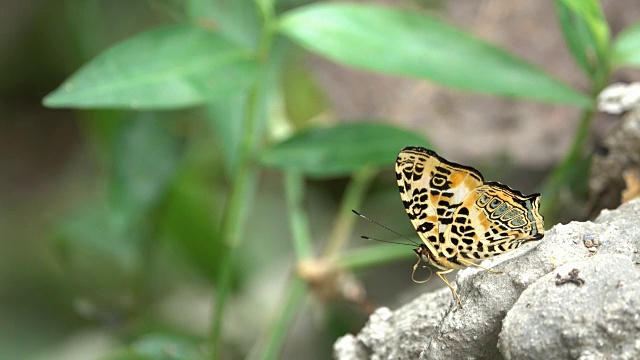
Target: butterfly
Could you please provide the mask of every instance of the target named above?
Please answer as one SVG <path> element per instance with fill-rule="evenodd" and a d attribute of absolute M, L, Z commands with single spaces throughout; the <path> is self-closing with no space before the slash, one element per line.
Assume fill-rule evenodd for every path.
<path fill-rule="evenodd" d="M 543 239 L 544 233 L 543 217 L 539 214 L 540 194 L 525 196 L 521 193 L 497 182 L 485 182 L 480 172 L 471 167 L 450 162 L 430 150 L 420 147 L 406 147 L 399 154 L 396 161 L 396 176 L 402 201 L 408 215 L 423 244 L 419 244 L 414 250 L 419 259 L 414 268 L 414 274 L 420 261 L 424 261 L 439 269 L 436 273 L 450 289 L 462 309 L 462 303 L 460 297 L 444 275 L 454 270 L 470 266 L 475 266 L 494 272 L 474 263 L 514 249 L 527 242 Z"/>

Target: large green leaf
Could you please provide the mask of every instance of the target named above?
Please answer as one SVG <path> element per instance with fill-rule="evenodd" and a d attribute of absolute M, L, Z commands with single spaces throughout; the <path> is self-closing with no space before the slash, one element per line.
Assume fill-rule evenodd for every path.
<path fill-rule="evenodd" d="M 249 51 L 235 45 L 219 35 L 191 25 L 176 25 L 161 28 L 140 34 L 113 46 L 82 67 L 53 92 L 44 98 L 44 105 L 51 107 L 152 109 L 170 109 L 197 105 L 246 87 L 253 82 L 258 68 L 255 62 L 251 59 Z"/>
<path fill-rule="evenodd" d="M 168 240 L 182 253 L 192 267 L 198 270 L 209 279 L 216 279 L 221 262 L 225 250 L 219 238 L 218 217 L 216 206 L 220 200 L 211 195 L 220 193 L 212 190 L 211 179 L 203 169 L 207 168 L 200 163 L 191 161 L 181 172 L 168 194 L 159 219 L 160 227 L 159 233 Z"/>
<path fill-rule="evenodd" d="M 163 198 L 176 173 L 183 151 L 182 141 L 170 129 L 172 124 L 164 120 L 161 115 L 153 113 L 133 113 L 139 115 L 123 123 L 122 127 L 115 137 L 113 147 L 113 170 L 110 186 L 112 203 L 115 209 L 124 213 L 129 217 L 135 217 L 142 216 L 157 205 Z"/>
<path fill-rule="evenodd" d="M 617 37 L 614 42 L 613 51 L 613 59 L 616 66 L 630 65 L 633 66 L 640 66 L 640 22 L 628 28 L 620 34 Z"/>
<path fill-rule="evenodd" d="M 297 171 L 313 177 L 330 177 L 347 175 L 366 166 L 389 166 L 393 164 L 400 150 L 406 146 L 428 146 L 428 142 L 422 137 L 412 132 L 388 125 L 372 123 L 358 123 L 335 126 L 328 128 L 314 128 L 296 134 L 292 137 L 267 149 L 263 154 L 262 161 L 266 165 L 276 167 L 283 170 Z"/>
<path fill-rule="evenodd" d="M 152 113 L 131 113 L 133 118 L 120 122 L 113 135 L 111 156 L 113 160 L 112 175 L 109 179 L 109 192 L 106 198 L 99 197 L 94 201 L 73 214 L 60 224 L 56 232 L 57 244 L 68 253 L 70 263 L 79 270 L 86 271 L 86 266 L 100 268 L 97 264 L 113 264 L 119 270 L 126 274 L 134 274 L 140 267 L 141 245 L 151 231 L 149 222 L 158 206 L 165 197 L 182 157 L 181 141 L 169 131 L 169 123 Z"/>
<path fill-rule="evenodd" d="M 284 15 L 280 22 L 280 30 L 302 46 L 334 60 L 362 69 L 428 79 L 441 84 L 462 89 L 491 94 L 591 107 L 591 100 L 583 94 L 571 88 L 532 65 L 496 47 L 486 43 L 435 18 L 417 13 L 370 5 L 331 3 L 325 3 L 303 7 Z"/>
<path fill-rule="evenodd" d="M 104 269 L 108 269 L 111 279 L 125 278 L 134 274 L 139 270 L 140 262 L 139 244 L 140 228 L 132 221 L 110 207 L 108 203 L 101 199 L 79 209 L 58 224 L 54 231 L 54 242 L 59 255 L 74 273 L 81 273 L 88 279 L 95 277 L 99 278 Z"/>
<path fill-rule="evenodd" d="M 569 47 L 576 61 L 590 78 L 597 81 L 603 81 L 608 72 L 610 31 L 598 0 L 556 0 L 555 3 L 560 24 Z"/>

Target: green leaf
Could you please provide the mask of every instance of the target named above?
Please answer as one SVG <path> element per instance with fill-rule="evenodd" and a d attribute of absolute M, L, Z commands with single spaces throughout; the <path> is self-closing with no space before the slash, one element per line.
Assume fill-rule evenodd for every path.
<path fill-rule="evenodd" d="M 239 168 L 241 150 L 248 138 L 257 139 L 263 138 L 268 125 L 273 129 L 281 123 L 284 116 L 279 112 L 282 107 L 273 104 L 283 104 L 282 93 L 283 69 L 292 66 L 285 62 L 290 56 L 291 43 L 281 37 L 274 41 L 270 49 L 269 57 L 265 62 L 257 86 L 249 91 L 238 92 L 234 94 L 230 93 L 227 98 L 210 101 L 204 109 L 207 116 L 206 120 L 214 132 L 224 163 L 227 176 L 233 176 Z M 260 141 L 254 141 L 251 147 L 255 147 Z M 253 134 L 246 134 L 249 130 Z"/>
<path fill-rule="evenodd" d="M 151 334 L 142 337 L 130 345 L 129 348 L 118 353 L 105 357 L 104 360 L 199 360 L 203 360 L 208 358 L 207 354 L 202 350 L 203 347 L 201 343 L 183 336 L 163 334 Z"/>
<path fill-rule="evenodd" d="M 210 101 L 204 109 L 206 116 L 205 121 L 212 129 L 215 137 L 220 146 L 223 161 L 227 175 L 234 174 L 238 167 L 240 159 L 239 154 L 241 147 L 247 105 L 249 96 L 246 92 L 216 101 Z"/>
<path fill-rule="evenodd" d="M 170 123 L 162 120 L 161 115 L 150 113 L 133 113 L 139 115 L 125 122 L 117 134 L 114 142 L 113 157 L 114 161 L 112 181 L 110 185 L 111 197 L 115 208 L 130 217 L 138 218 L 158 204 L 163 197 L 171 181 L 175 175 L 182 153 L 182 145 L 180 139 L 170 132 Z"/>
<path fill-rule="evenodd" d="M 347 175 L 366 166 L 389 166 L 393 164 L 400 150 L 406 146 L 414 145 L 419 146 L 428 146 L 428 142 L 422 137 L 412 132 L 388 125 L 372 123 L 357 123 L 340 125 L 328 128 L 315 128 L 298 133 L 292 137 L 267 149 L 263 154 L 262 159 L 263 164 L 287 171 L 296 171 L 312 177 L 334 177 Z"/>
<path fill-rule="evenodd" d="M 640 21 L 625 30 L 616 37 L 613 48 L 613 59 L 615 66 L 619 67 L 625 65 L 640 66 Z"/>
<path fill-rule="evenodd" d="M 303 127 L 310 120 L 320 115 L 330 107 L 329 102 L 326 97 L 326 92 L 321 89 L 313 75 L 312 70 L 307 66 L 300 66 L 301 59 L 297 56 L 291 56 L 287 61 L 282 73 L 282 88 L 285 101 L 283 101 L 286 111 L 287 119 L 297 128 Z"/>
<path fill-rule="evenodd" d="M 280 22 L 280 30 L 303 47 L 339 62 L 367 70 L 427 79 L 447 86 L 484 93 L 591 107 L 593 102 L 585 95 L 571 88 L 532 65 L 496 47 L 486 43 L 435 18 L 418 13 L 368 5 L 333 3 L 324 3 L 302 7 L 284 15 Z"/>
<path fill-rule="evenodd" d="M 243 48 L 237 46 L 220 36 L 191 25 L 175 25 L 161 28 L 143 33 L 113 46 L 82 67 L 53 92 L 45 97 L 44 105 L 49 107 L 155 109 L 166 109 L 186 107 L 202 104 L 211 99 L 220 97 L 246 87 L 252 83 L 258 68 L 256 63 L 250 57 L 250 52 Z"/>
<path fill-rule="evenodd" d="M 108 268 L 111 279 L 125 277 L 135 273 L 139 268 L 139 250 L 140 228 L 123 214 L 113 211 L 105 201 L 97 201 L 78 210 L 59 223 L 54 232 L 54 243 L 59 254 L 73 271 L 81 273 L 88 279 L 99 278 L 99 273 L 104 272 L 104 268 Z"/>
<path fill-rule="evenodd" d="M 201 350 L 201 344 L 192 340 L 174 336 L 159 334 L 154 334 L 143 337 L 130 346 L 137 353 L 149 356 L 154 359 L 188 360 L 205 359 L 205 355 Z"/>
<path fill-rule="evenodd" d="M 89 268 L 101 269 L 104 265 L 114 269 L 109 274 L 115 278 L 115 271 L 120 271 L 123 275 L 134 274 L 141 265 L 141 247 L 150 234 L 150 221 L 156 209 L 165 196 L 182 156 L 182 148 L 180 140 L 168 130 L 168 124 L 153 113 L 130 113 L 134 118 L 118 121 L 112 117 L 106 118 L 117 122 L 117 128 L 110 129 L 109 152 L 113 160 L 112 173 L 108 183 L 109 192 L 105 195 L 99 192 L 96 199 L 60 223 L 56 230 L 56 243 L 61 251 L 66 254 L 68 263 L 79 273 L 87 273 Z"/>
<path fill-rule="evenodd" d="M 168 194 L 165 205 L 160 214 L 159 222 L 161 227 L 160 232 L 163 238 L 167 238 L 188 261 L 190 265 L 198 270 L 209 279 L 214 280 L 218 276 L 218 272 L 225 249 L 218 235 L 219 231 L 217 223 L 219 216 L 216 206 L 223 199 L 215 199 L 212 194 L 220 193 L 211 187 L 211 178 L 202 170 L 206 168 L 200 163 L 194 163 L 184 169 Z"/>
<path fill-rule="evenodd" d="M 558 17 L 566 40 L 574 58 L 588 76 L 594 81 L 604 81 L 608 73 L 610 31 L 598 0 L 556 0 L 555 3 Z"/>

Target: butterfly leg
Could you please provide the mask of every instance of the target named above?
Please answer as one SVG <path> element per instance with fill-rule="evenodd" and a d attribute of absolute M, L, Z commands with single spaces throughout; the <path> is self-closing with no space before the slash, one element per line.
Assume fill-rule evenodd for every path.
<path fill-rule="evenodd" d="M 414 266 L 413 267 L 412 275 L 411 277 L 414 282 L 419 284 L 428 282 L 431 277 L 432 273 L 431 269 L 429 267 L 425 266 L 422 267 L 425 268 L 429 269 L 430 273 L 428 278 L 424 280 L 416 280 L 415 277 L 415 273 L 418 268 L 421 261 L 422 261 L 419 257 L 418 260 Z"/>
<path fill-rule="evenodd" d="M 448 269 L 450 270 L 439 271 L 435 273 L 444 281 L 447 286 L 451 289 L 452 293 L 457 300 L 460 307 L 461 308 L 463 307 L 462 304 L 461 300 L 458 294 L 452 286 L 447 280 L 445 276 L 444 275 L 454 270 L 452 269 Z"/>
<path fill-rule="evenodd" d="M 482 266 L 471 261 L 465 260 L 467 259 L 458 258 L 457 260 L 462 264 L 466 266 L 473 266 L 478 267 L 487 271 L 491 272 L 492 273 L 499 274 L 503 273 L 501 271 L 493 270 Z"/>

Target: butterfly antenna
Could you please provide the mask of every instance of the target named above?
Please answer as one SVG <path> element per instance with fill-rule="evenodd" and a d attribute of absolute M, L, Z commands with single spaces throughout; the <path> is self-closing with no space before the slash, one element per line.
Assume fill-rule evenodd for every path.
<path fill-rule="evenodd" d="M 376 221 L 369 218 L 363 214 L 355 210 L 352 210 L 352 212 L 368 221 L 373 223 L 399 236 L 412 243 L 414 247 L 419 245 L 418 244 L 412 240 L 401 234 Z M 366 239 L 379 241 L 384 242 L 400 244 L 404 244 L 395 242 L 387 241 L 371 238 L 364 236 L 361 237 L 365 239 Z M 409 244 L 405 244 L 403 245 L 407 245 Z"/>
<path fill-rule="evenodd" d="M 361 238 L 368 240 L 372 240 L 382 242 L 394 244 L 404 245 L 409 246 L 418 246 L 415 244 L 409 244 L 398 242 L 383 240 L 375 238 L 372 238 L 367 236 L 361 235 Z"/>

